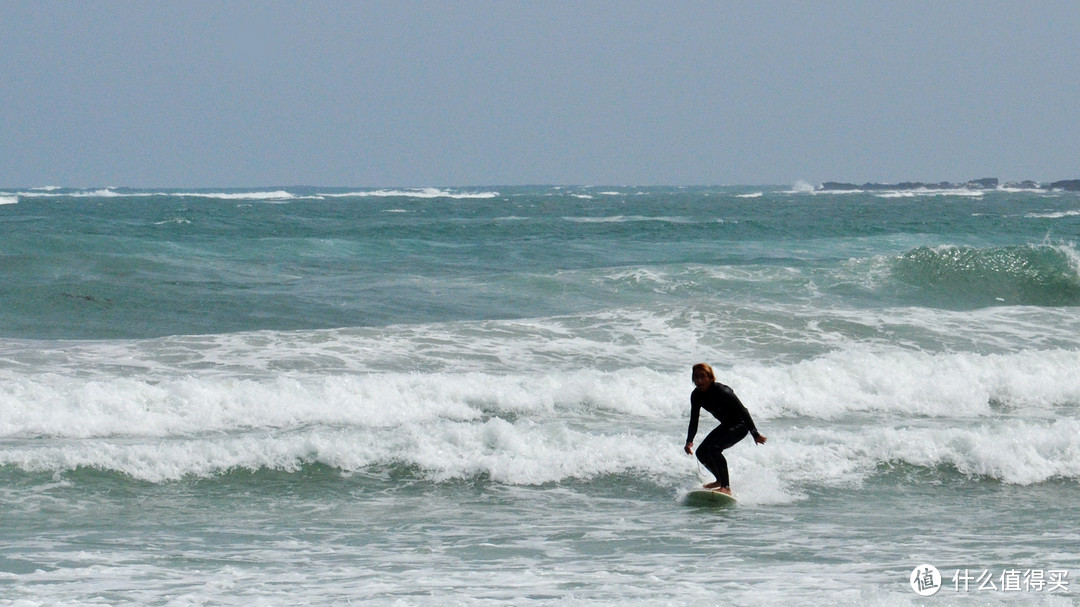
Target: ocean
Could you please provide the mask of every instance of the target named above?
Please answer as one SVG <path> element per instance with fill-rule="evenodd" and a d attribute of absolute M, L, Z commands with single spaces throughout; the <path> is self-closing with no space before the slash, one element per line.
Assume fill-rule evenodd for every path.
<path fill-rule="evenodd" d="M 899 605 L 1077 605 L 1080 582 L 1080 194 L 1037 190 L 823 191 L 801 186 L 360 188 L 276 187 L 250 189 L 0 188 L 0 605 Z M 746 405 L 768 444 L 745 440 L 727 451 L 737 506 L 725 508 L 690 505 L 685 493 L 708 479 L 684 451 L 693 363 L 709 362 Z M 698 441 L 713 427 L 704 417 Z"/>

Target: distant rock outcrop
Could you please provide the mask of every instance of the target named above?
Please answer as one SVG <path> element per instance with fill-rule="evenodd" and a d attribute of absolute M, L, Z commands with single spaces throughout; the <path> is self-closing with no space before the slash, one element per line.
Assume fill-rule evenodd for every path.
<path fill-rule="evenodd" d="M 959 189 L 974 190 L 997 190 L 1000 185 L 999 179 L 992 177 L 974 179 L 963 183 L 941 182 L 936 183 L 916 182 L 902 182 L 893 184 L 875 183 L 854 184 L 853 183 L 828 181 L 822 183 L 816 190 L 821 191 L 900 191 L 923 190 L 955 190 Z M 1080 179 L 1056 181 L 1046 186 L 1030 180 L 1006 183 L 1003 187 L 1007 189 L 1015 189 L 1080 191 Z"/>
<path fill-rule="evenodd" d="M 1020 182 L 1010 182 L 1006 183 L 1003 187 L 1010 189 L 1032 189 L 1030 190 L 1042 189 L 1042 186 L 1038 183 L 1034 181 L 1028 180 Z"/>
<path fill-rule="evenodd" d="M 1049 189 L 1056 189 L 1068 191 L 1080 191 L 1080 179 L 1075 179 L 1073 180 L 1068 180 L 1056 181 L 1048 185 Z"/>
<path fill-rule="evenodd" d="M 967 182 L 965 185 L 968 189 L 997 189 L 1000 181 L 996 178 L 982 178 Z"/>

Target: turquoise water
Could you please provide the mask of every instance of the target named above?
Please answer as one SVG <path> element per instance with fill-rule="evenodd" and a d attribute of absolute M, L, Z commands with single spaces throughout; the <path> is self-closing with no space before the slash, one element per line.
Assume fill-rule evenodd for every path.
<path fill-rule="evenodd" d="M 1080 197 L 1070 193 L 1021 191 L 816 192 L 804 187 L 492 187 L 394 190 L 277 187 L 251 190 L 0 189 L 0 528 L 0 605 L 501 604 L 920 604 L 908 581 L 913 568 L 933 563 L 945 579 L 933 602 L 1073 604 L 1080 586 L 1013 590 L 953 586 L 954 573 L 1066 572 L 1065 582 L 1080 574 L 1075 530 L 1080 492 Z M 695 461 L 683 454 L 692 363 L 709 360 L 748 406 L 769 444 L 741 443 L 729 451 L 736 508 L 688 507 L 683 494 L 701 480 Z"/>

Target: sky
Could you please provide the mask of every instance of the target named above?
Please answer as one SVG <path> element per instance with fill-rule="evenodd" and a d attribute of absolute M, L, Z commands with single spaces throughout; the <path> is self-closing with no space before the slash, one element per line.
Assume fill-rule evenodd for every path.
<path fill-rule="evenodd" d="M 582 185 L 748 185 L 849 182 L 960 181 L 982 177 L 1046 182 L 1080 177 L 1080 1 L 869 0 L 725 2 L 545 1 L 234 1 L 0 0 L 0 187 L 69 187 L 446 186 L 549 184 Z"/>

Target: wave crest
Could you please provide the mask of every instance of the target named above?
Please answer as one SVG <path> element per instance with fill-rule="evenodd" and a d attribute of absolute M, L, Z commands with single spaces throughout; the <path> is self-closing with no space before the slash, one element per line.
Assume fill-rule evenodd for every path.
<path fill-rule="evenodd" d="M 892 266 L 893 276 L 902 283 L 922 291 L 943 303 L 953 303 L 962 307 L 991 305 L 1080 306 L 1080 256 L 1072 245 L 1041 244 L 982 248 L 961 246 L 920 247 L 907 252 L 895 260 Z"/>

